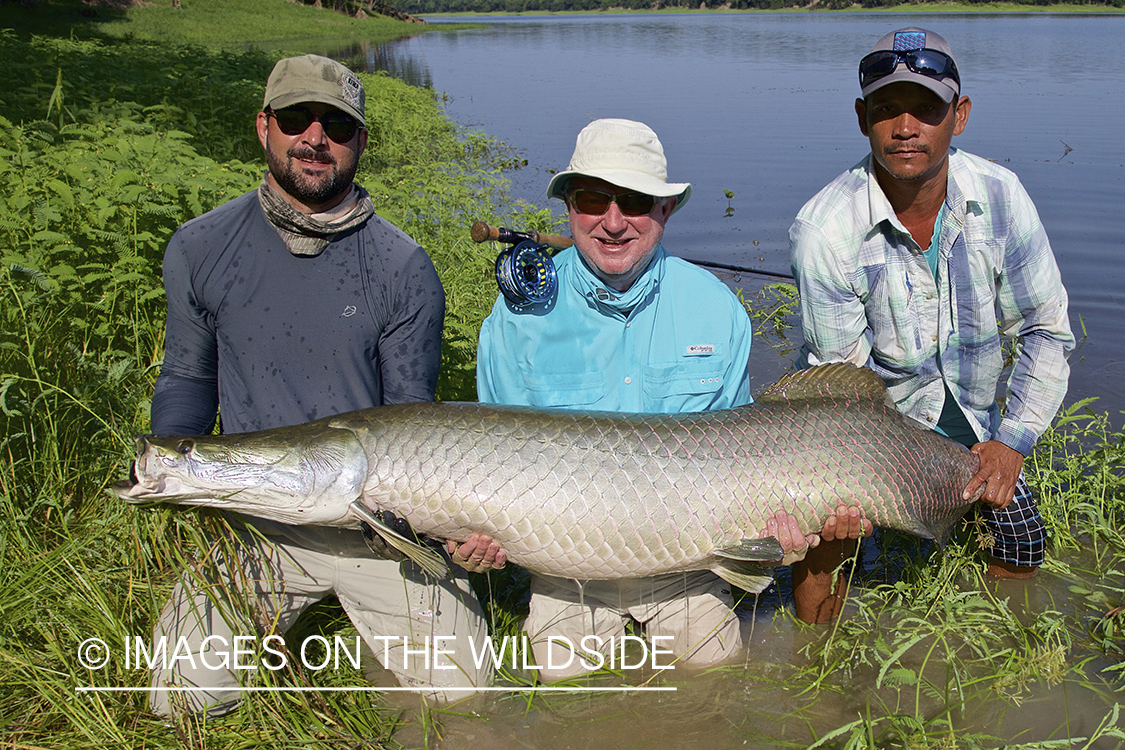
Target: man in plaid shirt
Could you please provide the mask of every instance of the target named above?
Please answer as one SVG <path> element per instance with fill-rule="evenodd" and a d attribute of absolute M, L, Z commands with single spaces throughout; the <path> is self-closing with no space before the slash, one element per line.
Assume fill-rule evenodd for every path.
<path fill-rule="evenodd" d="M 860 130 L 869 139 L 872 154 L 828 185 L 801 209 L 790 231 L 792 267 L 802 298 L 803 358 L 808 364 L 844 360 L 871 367 L 883 377 L 900 411 L 964 444 L 980 457 L 980 469 L 965 489 L 965 498 L 986 484 L 981 512 L 994 540 L 989 553 L 989 573 L 1005 577 L 1029 578 L 1043 561 L 1046 530 L 1022 474 L 1023 461 L 1058 410 L 1068 386 L 1067 355 L 1074 345 L 1067 312 L 1068 299 L 1050 245 L 1033 204 L 1013 172 L 951 147 L 952 137 L 964 131 L 971 108 L 970 98 L 960 95 L 960 76 L 948 42 L 933 32 L 911 27 L 886 34 L 860 63 L 861 98 L 855 104 Z M 847 539 L 821 545 L 793 570 L 798 615 L 812 622 L 835 617 L 844 581 L 833 590 L 832 570 L 854 542 Z M 1002 415 L 995 399 L 1004 364 L 1002 336 L 1014 336 L 1016 348 Z"/>

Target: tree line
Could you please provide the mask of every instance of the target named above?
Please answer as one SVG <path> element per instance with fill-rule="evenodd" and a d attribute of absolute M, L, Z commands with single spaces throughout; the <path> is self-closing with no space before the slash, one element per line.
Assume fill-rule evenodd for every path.
<path fill-rule="evenodd" d="M 680 8 L 703 9 L 710 8 L 775 10 L 797 8 L 809 8 L 834 10 L 857 7 L 870 8 L 891 7 L 903 4 L 901 0 L 710 0 L 601 0 L 394 0 L 393 5 L 399 10 L 412 15 L 446 12 L 490 12 L 513 13 L 529 11 L 595 11 L 613 9 L 644 10 L 658 10 L 664 8 Z M 1105 0 L 1096 2 L 1065 3 L 1106 7 L 1125 7 L 1125 0 Z M 1017 4 L 1033 6 L 1044 6 L 1060 4 L 1051 0 L 1011 0 Z M 960 0 L 967 5 L 985 5 L 995 0 Z M 924 5 L 928 3 L 919 2 L 910 4 Z"/>

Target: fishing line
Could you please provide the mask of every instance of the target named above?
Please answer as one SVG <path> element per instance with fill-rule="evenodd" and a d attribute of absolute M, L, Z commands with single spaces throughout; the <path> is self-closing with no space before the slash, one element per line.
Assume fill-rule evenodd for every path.
<path fill-rule="evenodd" d="M 573 243 L 572 238 L 555 235 L 541 234 L 533 230 L 521 232 L 501 227 L 493 227 L 483 222 L 476 222 L 471 226 L 470 237 L 477 243 L 492 240 L 511 245 L 499 253 L 495 263 L 496 282 L 503 296 L 515 307 L 522 308 L 540 304 L 549 304 L 558 292 L 557 274 L 551 251 L 569 248 Z M 698 266 L 783 279 L 794 280 L 792 274 L 719 262 L 675 256 Z"/>

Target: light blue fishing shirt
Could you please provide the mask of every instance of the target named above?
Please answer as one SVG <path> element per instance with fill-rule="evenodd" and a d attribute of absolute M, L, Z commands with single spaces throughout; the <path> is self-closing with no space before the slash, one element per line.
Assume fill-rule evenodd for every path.
<path fill-rule="evenodd" d="M 711 274 L 657 247 L 648 267 L 627 292 L 615 292 L 594 275 L 573 247 L 554 256 L 560 286 L 556 298 L 548 304 L 517 309 L 501 295 L 480 330 L 476 382 L 480 402 L 640 413 L 674 413 L 732 408 L 752 402 L 747 368 L 753 331 L 747 313 L 734 294 Z"/>
<path fill-rule="evenodd" d="M 812 364 L 842 360 L 871 367 L 882 376 L 900 410 L 931 428 L 939 422 L 948 388 L 981 441 L 996 439 L 1026 455 L 1054 417 L 1066 393 L 1069 370 L 1067 356 L 1075 344 L 1068 318 L 1068 300 L 1051 247 L 1030 197 L 1012 172 L 978 157 L 951 148 L 945 211 L 941 219 L 936 273 L 931 271 L 922 250 L 899 220 L 874 176 L 871 155 L 828 185 L 801 209 L 790 231 L 793 272 L 800 290 L 805 362 Z M 1015 338 L 1015 362 L 1007 379 L 1006 410 L 1002 419 L 996 398 L 1005 363 L 1002 336 Z"/>

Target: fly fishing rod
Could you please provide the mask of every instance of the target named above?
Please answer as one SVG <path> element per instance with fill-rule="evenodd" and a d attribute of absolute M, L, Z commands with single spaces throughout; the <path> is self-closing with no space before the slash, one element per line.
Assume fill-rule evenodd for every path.
<path fill-rule="evenodd" d="M 517 244 L 523 241 L 529 241 L 547 246 L 557 250 L 569 248 L 573 243 L 573 239 L 565 236 L 546 234 L 542 234 L 534 230 L 520 232 L 500 227 L 493 227 L 482 221 L 478 221 L 473 224 L 470 230 L 470 235 L 473 241 L 478 243 L 493 240 L 509 244 Z"/>
<path fill-rule="evenodd" d="M 471 226 L 470 235 L 473 242 L 497 241 L 510 246 L 500 252 L 496 262 L 496 279 L 501 292 L 509 302 L 518 307 L 547 302 L 553 298 L 559 288 L 551 251 L 569 248 L 573 243 L 573 239 L 565 236 L 545 234 L 532 230 L 521 232 L 501 227 L 494 227 L 478 220 Z M 684 258 L 688 262 L 700 266 L 787 279 L 794 278 L 790 274 L 715 262 Z"/>

